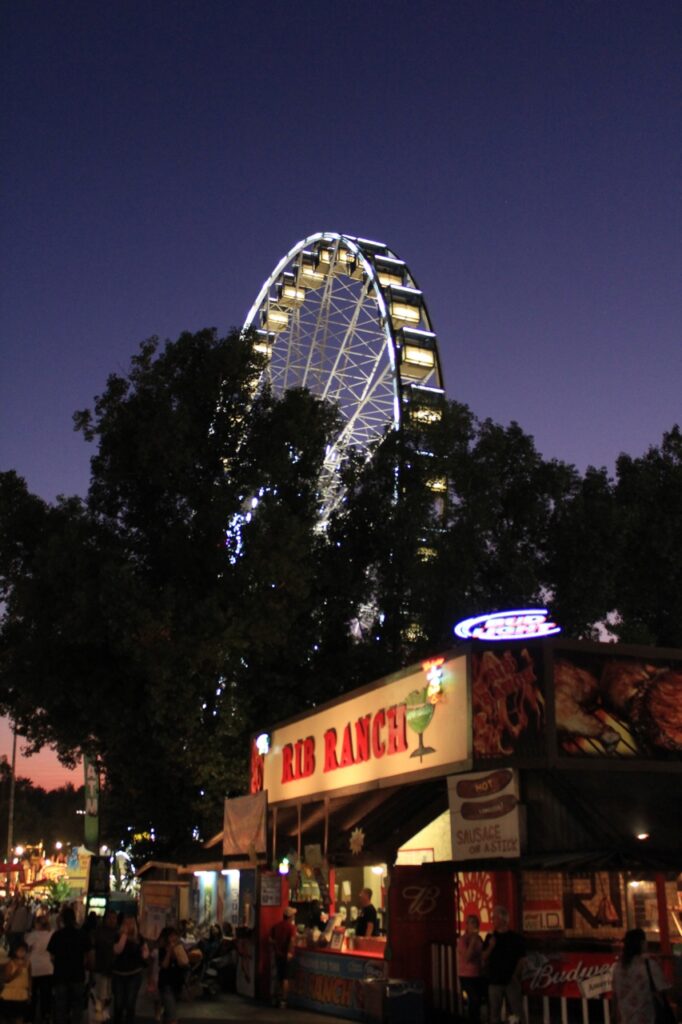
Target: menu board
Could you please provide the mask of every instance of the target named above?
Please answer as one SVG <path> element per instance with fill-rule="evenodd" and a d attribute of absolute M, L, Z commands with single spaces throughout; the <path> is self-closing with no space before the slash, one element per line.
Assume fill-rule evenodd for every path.
<path fill-rule="evenodd" d="M 277 907 L 281 906 L 282 896 L 282 880 L 280 874 L 263 874 L 261 877 L 261 906 L 272 906 Z"/>

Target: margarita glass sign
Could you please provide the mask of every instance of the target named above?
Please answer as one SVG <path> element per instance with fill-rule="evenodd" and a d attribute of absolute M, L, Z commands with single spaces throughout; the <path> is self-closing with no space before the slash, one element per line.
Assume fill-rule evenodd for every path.
<path fill-rule="evenodd" d="M 455 634 L 464 639 L 472 639 L 486 641 L 508 641 L 518 639 L 524 640 L 554 635 L 561 632 L 561 627 L 551 620 L 547 609 L 522 609 L 489 613 L 460 621 L 454 628 Z"/>
<path fill-rule="evenodd" d="M 419 742 L 417 749 L 412 752 L 411 757 L 419 757 L 421 762 L 425 754 L 435 753 L 435 748 L 424 745 L 423 734 L 429 725 L 433 717 L 436 705 L 443 698 L 443 669 L 444 657 L 437 657 L 421 664 L 427 680 L 427 686 L 413 690 L 405 699 L 407 725 L 417 734 Z"/>

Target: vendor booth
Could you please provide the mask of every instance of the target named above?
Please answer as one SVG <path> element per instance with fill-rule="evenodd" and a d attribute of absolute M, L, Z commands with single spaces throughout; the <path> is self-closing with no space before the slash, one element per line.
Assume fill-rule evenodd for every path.
<path fill-rule="evenodd" d="M 477 913 L 485 936 L 496 904 L 505 906 L 527 945 L 525 988 L 530 1019 L 609 1021 L 610 974 L 625 929 L 642 926 L 670 979 L 680 985 L 682 956 L 682 652 L 568 641 L 528 625 L 514 612 L 499 637 L 488 623 L 458 648 L 391 675 L 254 737 L 251 755 L 252 812 L 258 807 L 260 827 L 223 856 L 224 871 L 248 850 L 252 873 L 252 950 L 255 994 L 270 993 L 269 932 L 289 902 L 296 906 L 299 936 L 289 1002 L 351 1020 L 454 1020 L 459 1000 L 454 945 L 466 914 Z M 357 926 L 367 888 L 377 912 L 375 932 L 368 937 Z"/>

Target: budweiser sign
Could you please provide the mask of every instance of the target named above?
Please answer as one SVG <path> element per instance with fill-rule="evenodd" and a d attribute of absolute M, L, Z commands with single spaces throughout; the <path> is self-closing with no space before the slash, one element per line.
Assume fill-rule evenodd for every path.
<path fill-rule="evenodd" d="M 524 992 L 529 995 L 534 995 L 569 998 L 600 998 L 610 995 L 612 984 L 612 971 L 617 958 L 616 954 L 596 953 L 562 953 L 550 957 L 537 953 L 532 953 L 527 958 L 523 981 Z"/>

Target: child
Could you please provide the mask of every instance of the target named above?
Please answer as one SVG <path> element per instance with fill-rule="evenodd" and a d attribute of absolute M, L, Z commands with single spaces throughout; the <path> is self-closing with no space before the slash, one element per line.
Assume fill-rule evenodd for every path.
<path fill-rule="evenodd" d="M 31 980 L 30 966 L 28 959 L 28 946 L 24 940 L 17 942 L 9 960 L 5 966 L 4 975 L 4 985 L 0 997 L 0 1016 L 10 1024 L 22 1024 L 30 1018 Z"/>

